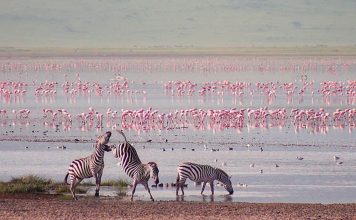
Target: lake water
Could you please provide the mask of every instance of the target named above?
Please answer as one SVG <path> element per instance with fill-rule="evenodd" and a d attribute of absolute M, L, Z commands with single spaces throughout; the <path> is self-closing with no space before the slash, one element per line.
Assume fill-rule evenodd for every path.
<path fill-rule="evenodd" d="M 205 201 L 342 203 L 356 202 L 356 158 L 355 115 L 349 119 L 333 120 L 332 114 L 340 109 L 354 109 L 356 101 L 355 81 L 356 77 L 356 57 L 294 57 L 172 56 L 166 57 L 156 56 L 121 57 L 61 58 L 21 58 L 0 60 L 1 103 L 0 110 L 7 110 L 0 115 L 0 180 L 5 181 L 18 176 L 33 174 L 62 181 L 70 162 L 74 159 L 90 155 L 96 136 L 108 130 L 114 131 L 110 143 L 119 143 L 123 138 L 114 130 L 123 128 L 130 142 L 135 146 L 142 161 L 156 161 L 159 166 L 161 183 L 175 183 L 177 165 L 185 160 L 222 168 L 232 177 L 235 193 L 228 197 L 222 187 L 217 186 L 215 197 L 200 196 L 200 186 L 195 186 L 189 180 L 184 200 Z M 183 119 L 169 120 L 168 115 L 194 108 L 200 111 L 217 110 L 245 109 L 245 120 L 238 126 L 231 121 L 227 123 L 206 118 L 201 122 L 191 114 Z M 319 111 L 320 107 L 331 115 L 324 125 L 307 121 L 296 123 L 291 109 Z M 149 111 L 150 107 L 164 118 L 160 123 L 157 115 L 154 124 L 130 118 L 125 124 L 121 120 L 122 110 Z M 247 109 L 257 110 L 261 108 L 272 111 L 286 108 L 286 117 L 281 120 L 269 119 L 265 121 L 247 119 Z M 106 153 L 103 179 L 127 178 L 111 153 Z M 153 197 L 160 200 L 176 200 L 174 189 L 165 187 L 152 190 Z M 104 116 L 101 123 L 95 118 L 88 121 L 81 119 L 78 115 L 90 113 L 90 109 Z M 321 92 L 325 82 L 335 81 L 328 96 Z M 140 186 L 137 193 L 139 199 L 148 200 L 147 193 Z M 290 95 L 286 95 L 286 83 L 293 83 L 294 92 Z M 207 84 L 216 87 L 204 94 L 198 94 Z M 102 195 L 115 195 L 114 190 L 103 188 Z M 71 115 L 71 121 L 65 121 L 63 110 Z M 51 109 L 56 115 L 44 114 L 43 109 Z M 237 81 L 242 88 L 232 90 Z M 29 115 L 21 115 L 21 110 L 29 110 Z M 204 193 L 210 196 L 210 189 L 207 185 Z M 66 150 L 58 148 L 66 145 Z M 111 108 L 110 116 L 106 113 Z M 341 158 L 334 161 L 334 156 Z M 14 90 L 27 91 L 22 93 Z"/>

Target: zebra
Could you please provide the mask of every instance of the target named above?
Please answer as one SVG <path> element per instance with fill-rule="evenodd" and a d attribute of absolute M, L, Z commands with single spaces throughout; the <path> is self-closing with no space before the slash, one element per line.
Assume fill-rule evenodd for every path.
<path fill-rule="evenodd" d="M 159 170 L 156 162 L 148 162 L 147 164 L 143 164 L 140 159 L 134 147 L 128 142 L 124 133 L 118 130 L 118 131 L 125 139 L 124 143 L 117 145 L 112 145 L 112 152 L 114 155 L 114 157 L 119 159 L 124 171 L 127 175 L 133 179 L 133 186 L 131 198 L 131 201 L 133 201 L 133 197 L 138 184 L 142 184 L 148 192 L 152 201 L 154 201 L 149 188 L 148 183 L 149 178 L 151 177 L 156 185 L 159 183 Z"/>
<path fill-rule="evenodd" d="M 205 188 L 206 183 L 209 182 L 211 189 L 212 195 L 214 195 L 214 187 L 213 183 L 215 179 L 220 182 L 224 185 L 224 188 L 228 191 L 230 195 L 234 193 L 231 182 L 231 177 L 227 175 L 227 173 L 220 169 L 212 167 L 208 165 L 202 165 L 189 162 L 185 162 L 179 165 L 177 169 L 178 173 L 176 181 L 176 195 L 178 196 L 179 187 L 180 189 L 181 187 L 182 195 L 184 195 L 183 187 L 185 182 L 187 178 L 195 182 L 203 182 L 201 193 L 202 195 Z"/>
<path fill-rule="evenodd" d="M 111 132 L 107 130 L 107 132 L 97 138 L 95 148 L 95 152 L 87 157 L 79 159 L 72 161 L 68 169 L 68 171 L 64 179 L 65 184 L 69 185 L 67 182 L 68 176 L 70 176 L 70 190 L 74 200 L 78 200 L 75 194 L 75 189 L 78 184 L 85 178 L 89 178 L 94 177 L 96 182 L 96 186 L 95 195 L 97 197 L 99 196 L 99 192 L 104 165 L 104 151 L 111 151 L 111 147 L 107 145 L 111 136 Z"/>

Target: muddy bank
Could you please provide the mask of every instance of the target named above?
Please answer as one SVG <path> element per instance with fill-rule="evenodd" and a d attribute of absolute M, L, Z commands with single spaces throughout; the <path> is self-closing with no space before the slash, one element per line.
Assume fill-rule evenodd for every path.
<path fill-rule="evenodd" d="M 172 219 L 356 219 L 356 204 L 333 204 L 329 205 L 315 204 L 264 203 L 241 203 L 219 202 L 188 202 L 166 201 L 158 201 L 154 202 L 138 201 L 130 202 L 126 197 L 122 199 L 103 197 L 98 198 L 92 197 L 82 197 L 77 201 L 73 201 L 67 198 L 60 196 L 53 195 L 17 194 L 2 194 L 0 197 L 0 215 L 2 219 L 99 219 Z"/>

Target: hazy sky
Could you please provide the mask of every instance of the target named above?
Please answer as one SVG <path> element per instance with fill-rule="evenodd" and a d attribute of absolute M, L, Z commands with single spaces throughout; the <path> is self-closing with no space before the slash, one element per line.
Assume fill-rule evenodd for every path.
<path fill-rule="evenodd" d="M 350 0 L 210 0 L 179 0 L 175 1 L 167 0 L 25 0 L 1 0 L 0 5 L 0 47 L 47 47 L 100 48 L 104 47 L 113 48 L 121 47 L 184 46 L 212 47 L 249 46 L 295 46 L 324 44 L 329 45 L 356 45 L 356 0 Z"/>

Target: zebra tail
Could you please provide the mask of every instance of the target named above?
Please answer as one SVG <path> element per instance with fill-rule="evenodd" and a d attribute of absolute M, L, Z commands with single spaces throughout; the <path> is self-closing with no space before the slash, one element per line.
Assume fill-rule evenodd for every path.
<path fill-rule="evenodd" d="M 64 179 L 64 184 L 69 185 L 69 183 L 67 181 L 69 174 L 70 173 L 67 173 Z"/>
<path fill-rule="evenodd" d="M 179 172 L 176 179 L 176 184 L 178 187 L 178 184 L 180 179 Z"/>
<path fill-rule="evenodd" d="M 118 130 L 117 128 L 117 132 L 121 134 L 124 138 L 125 139 L 125 143 L 127 143 L 127 139 L 125 135 L 122 130 Z"/>

